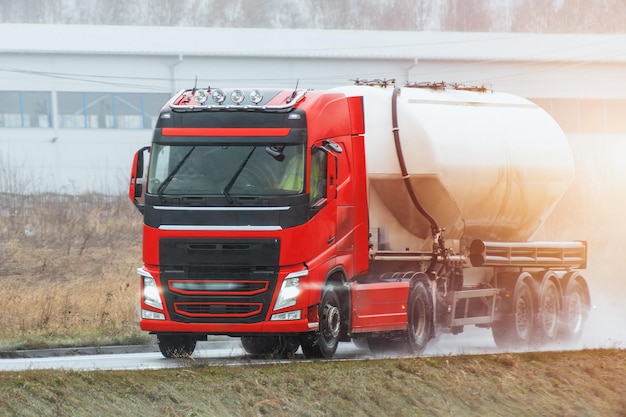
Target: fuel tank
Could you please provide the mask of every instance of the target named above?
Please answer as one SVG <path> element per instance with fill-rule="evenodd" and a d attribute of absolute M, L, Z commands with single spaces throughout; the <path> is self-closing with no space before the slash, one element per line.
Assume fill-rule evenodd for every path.
<path fill-rule="evenodd" d="M 515 95 L 493 92 L 487 89 L 470 89 L 440 86 L 436 87 L 402 87 L 397 94 L 397 127 L 401 149 L 412 188 L 420 204 L 445 232 L 445 237 L 452 239 L 481 239 L 491 241 L 527 241 L 538 230 L 573 181 L 574 167 L 572 152 L 564 133 L 550 115 L 533 103 Z M 392 118 L 392 87 L 350 86 L 337 88 L 349 96 L 364 96 L 366 162 L 368 175 L 370 227 L 378 229 L 380 249 L 397 250 L 419 250 L 418 242 L 431 237 L 431 225 L 412 203 L 401 173 L 399 158 L 394 140 Z"/>

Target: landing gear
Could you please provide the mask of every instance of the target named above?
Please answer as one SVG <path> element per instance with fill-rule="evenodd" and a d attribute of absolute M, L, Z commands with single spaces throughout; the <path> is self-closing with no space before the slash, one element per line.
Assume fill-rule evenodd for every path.
<path fill-rule="evenodd" d="M 167 358 L 187 358 L 191 356 L 195 349 L 197 341 L 196 337 L 192 335 L 176 334 L 171 335 L 163 334 L 159 334 L 157 337 L 159 349 L 163 356 Z"/>
<path fill-rule="evenodd" d="M 243 348 L 248 354 L 257 357 L 283 359 L 293 358 L 300 345 L 298 340 L 294 338 L 282 336 L 242 336 L 240 340 Z"/>
<path fill-rule="evenodd" d="M 331 358 L 334 354 L 337 348 L 339 342 L 341 322 L 342 318 L 339 297 L 334 286 L 327 286 L 324 290 L 319 308 L 319 331 L 305 335 L 301 340 L 301 344 L 304 355 L 308 358 Z"/>

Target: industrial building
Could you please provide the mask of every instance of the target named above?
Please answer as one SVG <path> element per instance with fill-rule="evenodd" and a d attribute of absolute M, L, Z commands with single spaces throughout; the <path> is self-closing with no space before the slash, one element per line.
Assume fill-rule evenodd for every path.
<path fill-rule="evenodd" d="M 28 192 L 93 193 L 116 194 L 126 191 L 132 156 L 136 150 L 150 142 L 156 114 L 171 94 L 182 88 L 201 87 L 292 87 L 319 89 L 349 84 L 356 79 L 395 79 L 398 86 L 408 82 L 443 81 L 513 93 L 529 98 L 551 113 L 571 139 L 591 140 L 599 135 L 617 135 L 626 138 L 626 35 L 546 35 L 523 33 L 486 33 L 261 29 L 1 24 L 0 29 L 0 154 L 1 191 L 16 187 Z"/>

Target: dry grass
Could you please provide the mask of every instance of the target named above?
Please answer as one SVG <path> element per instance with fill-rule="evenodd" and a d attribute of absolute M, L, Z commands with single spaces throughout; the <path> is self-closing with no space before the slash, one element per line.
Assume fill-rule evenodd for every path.
<path fill-rule="evenodd" d="M 42 194 L 33 196 L 3 195 L 4 208 L 0 217 L 0 253 L 3 261 L 0 267 L 0 280 L 5 301 L 0 323 L 2 334 L 0 349 L 40 347 L 95 345 L 144 342 L 149 338 L 138 329 L 136 321 L 136 306 L 138 302 L 138 279 L 134 269 L 141 264 L 141 217 L 126 198 L 89 195 L 75 197 Z"/>

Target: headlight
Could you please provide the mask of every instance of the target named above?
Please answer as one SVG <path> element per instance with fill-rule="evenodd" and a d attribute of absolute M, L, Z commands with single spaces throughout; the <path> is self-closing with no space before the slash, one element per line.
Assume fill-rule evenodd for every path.
<path fill-rule="evenodd" d="M 141 315 L 142 319 L 155 320 L 165 320 L 165 315 L 162 313 L 157 313 L 149 310 L 143 309 L 141 309 Z"/>
<path fill-rule="evenodd" d="M 277 310 L 292 306 L 296 304 L 298 296 L 300 293 L 300 278 L 308 275 L 308 270 L 304 270 L 288 274 L 283 282 L 273 310 Z"/>
<path fill-rule="evenodd" d="M 143 300 L 146 305 L 162 310 L 163 306 L 161 301 L 160 292 L 154 279 L 155 278 L 143 276 Z"/>
<path fill-rule="evenodd" d="M 301 318 L 301 310 L 298 310 L 294 311 L 290 311 L 282 313 L 273 314 L 270 319 L 272 321 L 285 321 L 300 320 Z"/>

